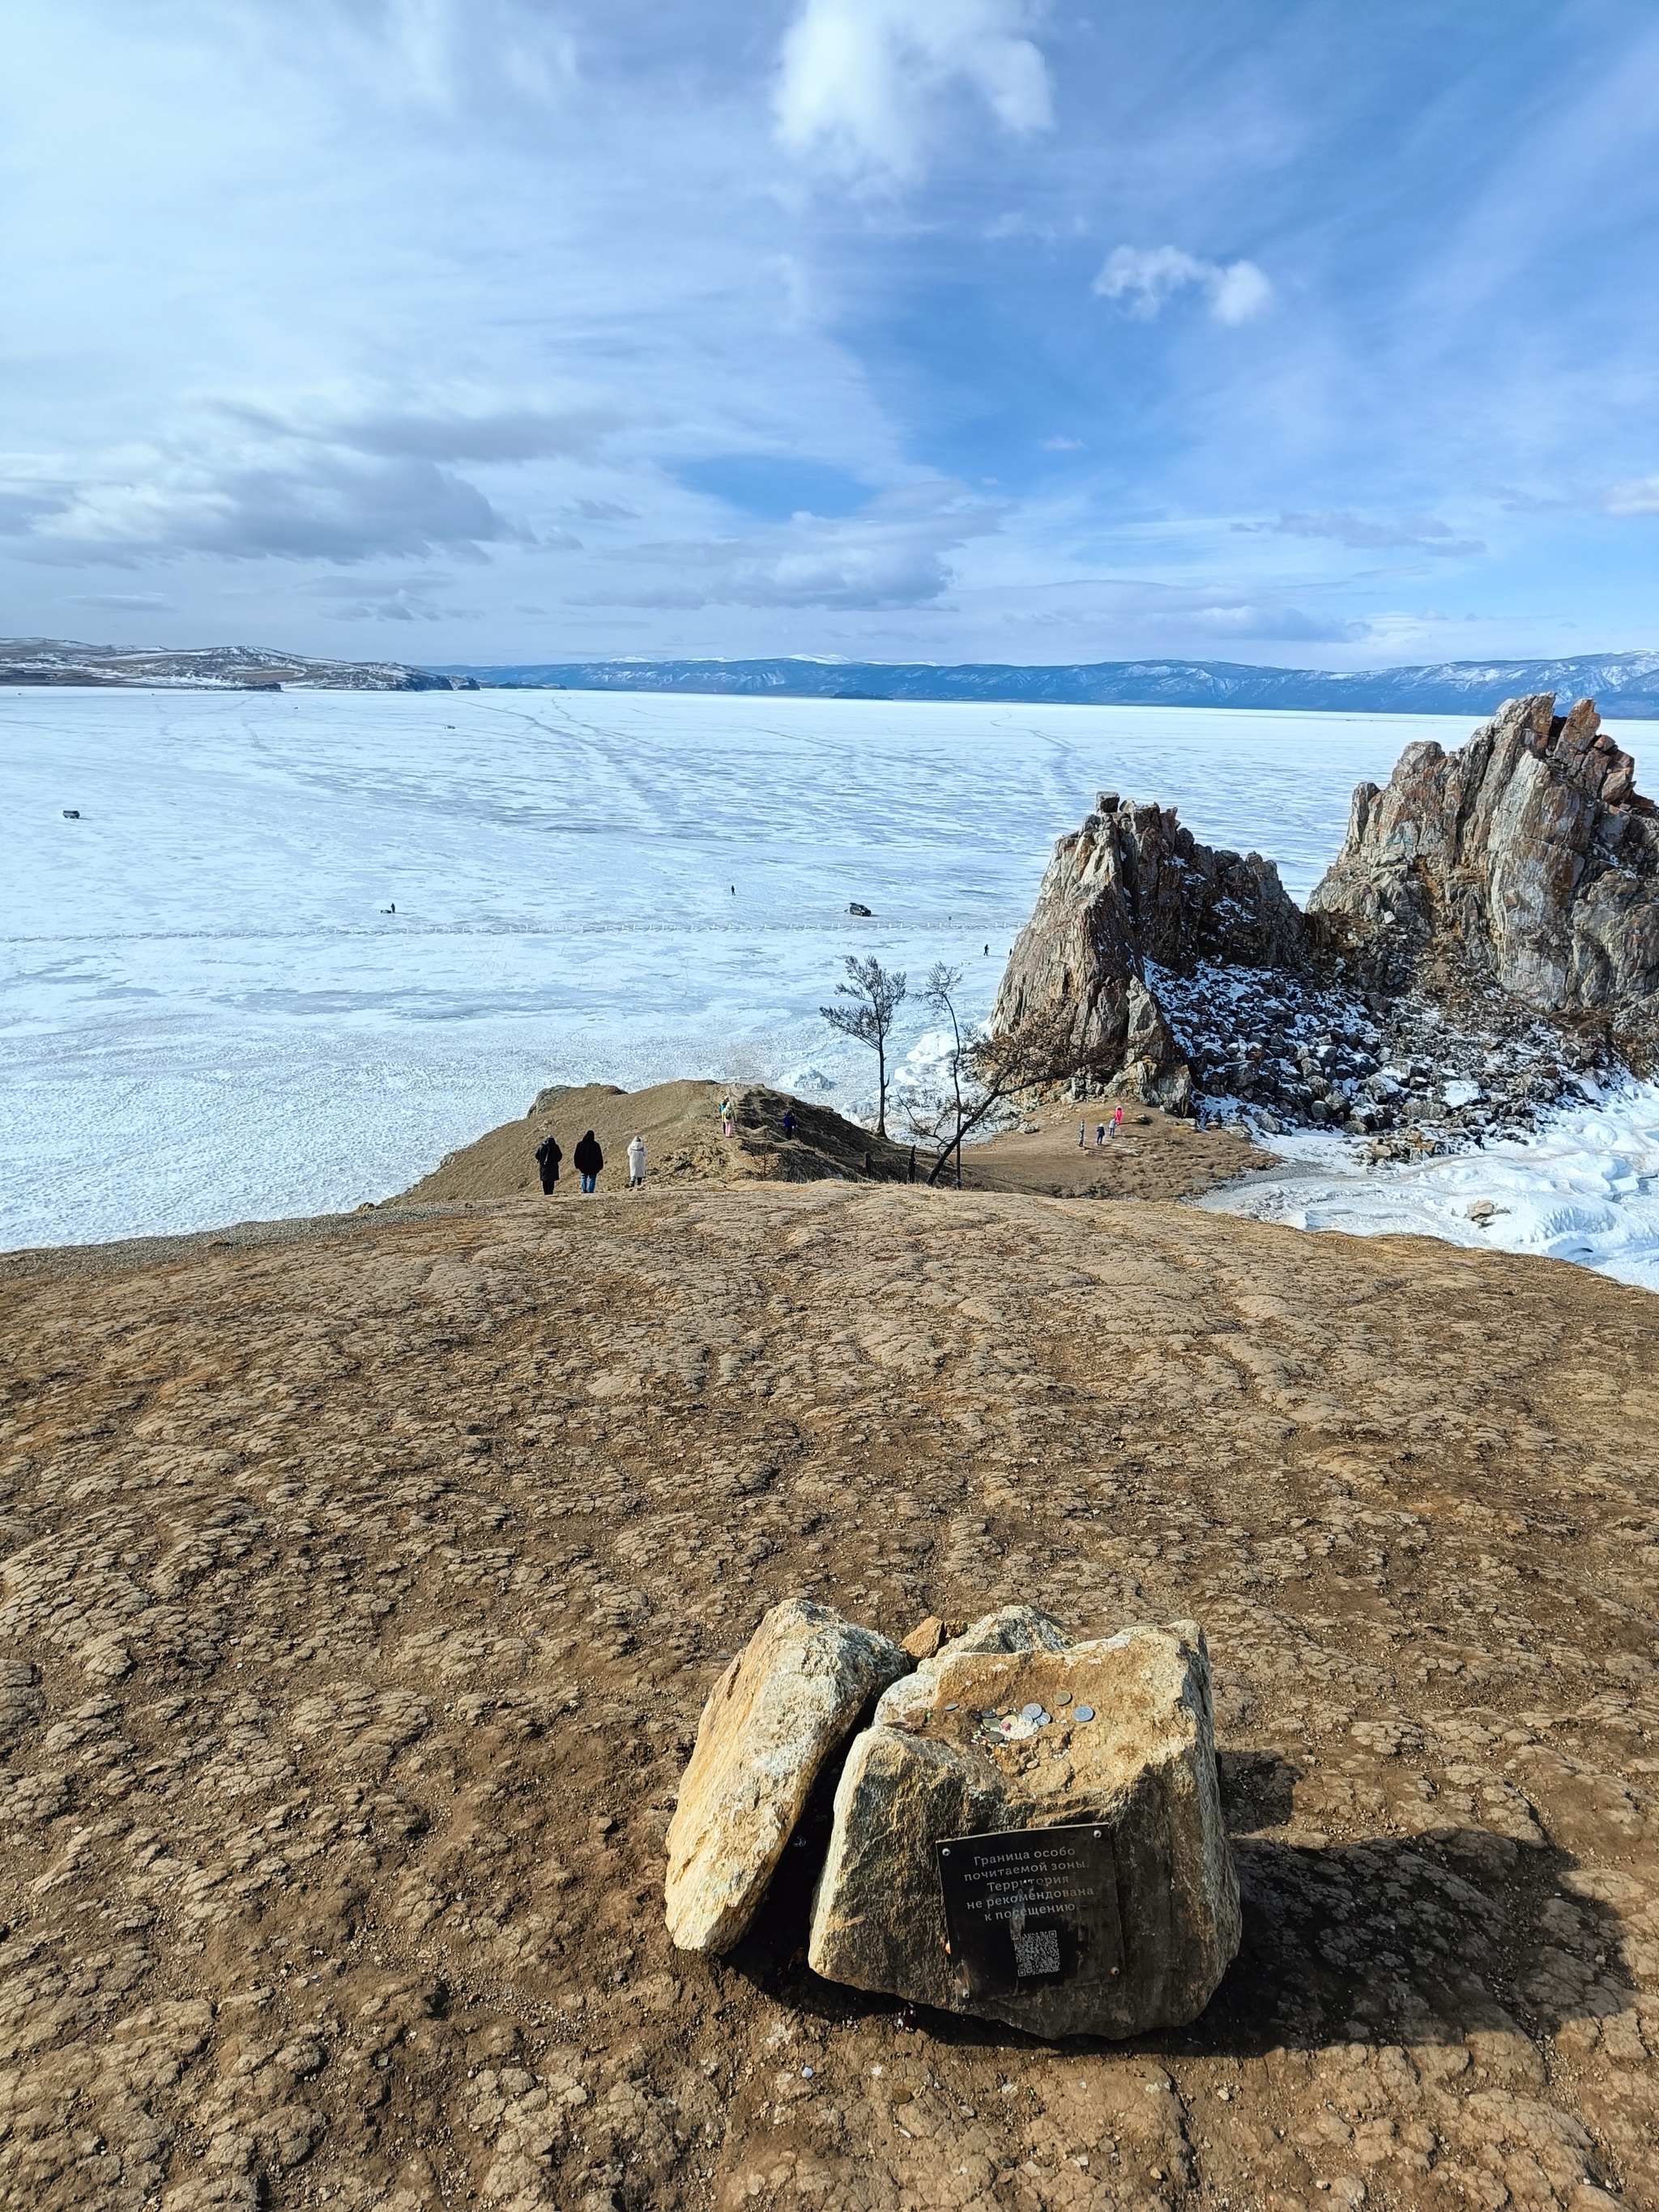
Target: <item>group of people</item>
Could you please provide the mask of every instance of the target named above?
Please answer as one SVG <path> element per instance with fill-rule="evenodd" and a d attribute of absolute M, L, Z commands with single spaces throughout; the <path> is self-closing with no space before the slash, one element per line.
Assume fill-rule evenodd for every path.
<path fill-rule="evenodd" d="M 593 1129 L 588 1129 L 574 1147 L 571 1160 L 580 1177 L 583 1194 L 593 1194 L 605 1164 L 604 1153 Z M 534 1154 L 544 1195 L 556 1195 L 563 1152 L 550 1130 L 537 1146 Z M 643 1139 L 636 1133 L 627 1146 L 629 1190 L 642 1187 L 646 1179 L 647 1148 Z M 724 1137 L 729 1139 L 735 1135 L 735 1110 L 730 1094 L 721 1097 L 719 1111 Z M 782 1124 L 786 1137 L 793 1135 L 795 1124 L 793 1113 L 786 1110 Z"/>
<path fill-rule="evenodd" d="M 580 1177 L 582 1194 L 592 1194 L 596 1191 L 598 1179 L 605 1166 L 605 1155 L 593 1130 L 589 1128 L 577 1143 L 572 1155 L 572 1163 Z M 562 1153 L 555 1136 L 550 1131 L 536 1148 L 535 1156 L 544 1194 L 556 1195 Z M 643 1139 L 636 1134 L 627 1146 L 629 1189 L 642 1187 L 646 1177 L 647 1150 Z"/>
<path fill-rule="evenodd" d="M 1095 1137 L 1096 1148 L 1103 1147 L 1109 1138 L 1115 1139 L 1121 1133 L 1125 1119 L 1124 1109 L 1121 1104 L 1115 1109 L 1109 1122 L 1103 1121 L 1097 1124 Z M 1086 1148 L 1086 1125 L 1079 1125 L 1079 1148 Z"/>

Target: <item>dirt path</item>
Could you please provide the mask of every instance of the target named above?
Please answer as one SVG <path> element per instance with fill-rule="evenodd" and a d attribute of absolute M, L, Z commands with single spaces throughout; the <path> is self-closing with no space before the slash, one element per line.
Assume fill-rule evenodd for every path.
<path fill-rule="evenodd" d="M 964 1188 L 1034 1195 L 1109 1199 L 1180 1200 L 1283 1164 L 1236 1132 L 1205 1128 L 1152 1109 L 1129 1107 L 1121 1130 L 1100 1140 L 1099 1129 L 1111 1130 L 1111 1107 L 1097 1101 L 1086 1107 L 1050 1107 L 1026 1117 L 1022 1127 L 964 1151 Z"/>
<path fill-rule="evenodd" d="M 5 1273 L 0 1529 L 0 2202 L 36 2207 L 465 2205 L 1071 2212 L 1117 2206 L 1659 2206 L 1659 1697 L 1653 1583 L 1659 1548 L 1655 1302 L 1581 1271 L 1419 1243 L 1304 1237 L 1184 1209 L 828 1184 L 690 1191 L 315 1225 L 296 1242 L 210 1243 L 103 1267 L 14 1261 Z M 714 1968 L 672 1952 L 660 1918 L 661 1837 L 706 1687 L 769 1602 L 805 1589 L 890 1631 L 1032 1597 L 1085 1632 L 1195 1613 L 1216 1653 L 1225 1780 L 1248 1907 L 1244 1953 L 1194 2027 L 1133 2046 L 1048 2048 L 817 1982 L 799 1955 L 812 1852 L 802 1850 L 744 1952 Z"/>

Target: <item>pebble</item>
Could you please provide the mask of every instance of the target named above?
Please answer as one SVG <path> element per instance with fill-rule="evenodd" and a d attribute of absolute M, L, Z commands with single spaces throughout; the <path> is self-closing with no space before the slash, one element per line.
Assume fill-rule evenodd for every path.
<path fill-rule="evenodd" d="M 1085 1705 L 1075 1706 L 1073 1718 L 1080 1723 L 1085 1723 L 1091 1721 L 1096 1717 L 1093 1707 Z"/>

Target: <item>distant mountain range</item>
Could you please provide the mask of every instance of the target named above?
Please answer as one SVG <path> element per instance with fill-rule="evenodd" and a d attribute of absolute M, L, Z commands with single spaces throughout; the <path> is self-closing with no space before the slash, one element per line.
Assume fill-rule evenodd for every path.
<path fill-rule="evenodd" d="M 0 684 L 257 690 L 290 688 L 419 691 L 451 689 L 558 689 L 887 701 L 1207 707 L 1331 712 L 1490 714 L 1507 697 L 1552 690 L 1565 700 L 1593 696 L 1608 718 L 1659 718 L 1659 652 L 1638 652 L 1547 660 L 1466 661 L 1349 673 L 1161 659 L 1059 665 L 885 664 L 786 658 L 750 660 L 610 660 L 423 668 L 392 662 L 332 661 L 258 648 L 125 649 L 43 639 L 0 640 Z"/>
<path fill-rule="evenodd" d="M 471 678 L 392 663 L 337 661 L 249 647 L 124 649 L 39 638 L 0 640 L 0 685 L 141 687 L 201 690 L 275 690 L 288 688 L 416 691 L 478 688 Z"/>
<path fill-rule="evenodd" d="M 1321 672 L 1228 663 L 1159 659 L 1055 665 L 883 664 L 793 659 L 749 660 L 605 660 L 528 665 L 452 667 L 442 672 L 491 688 L 544 688 L 900 701 L 969 701 L 1042 704 L 1115 704 L 1425 714 L 1491 714 L 1506 697 L 1549 691 L 1573 699 L 1593 696 L 1609 717 L 1659 717 L 1659 652 L 1632 653 L 1549 660 L 1460 662 L 1358 672 Z"/>

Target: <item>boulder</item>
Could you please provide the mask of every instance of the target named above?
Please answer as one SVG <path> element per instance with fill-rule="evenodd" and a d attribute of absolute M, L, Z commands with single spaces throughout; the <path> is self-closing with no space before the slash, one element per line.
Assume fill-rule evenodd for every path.
<path fill-rule="evenodd" d="M 1184 1054 L 1157 996 L 1153 969 L 1188 976 L 1205 963 L 1296 969 L 1307 960 L 1306 926 L 1268 859 L 1206 848 L 1179 823 L 1174 810 L 1128 802 L 1103 792 L 1081 828 L 1058 841 L 1030 919 L 1016 942 L 992 1012 L 992 1031 L 1005 1035 L 1035 1019 L 1060 1019 L 1073 1070 L 1101 1084 L 1122 1077 L 1127 1095 L 1170 1110 L 1186 1111 L 1191 1088 Z"/>
<path fill-rule="evenodd" d="M 667 1835 L 666 1908 L 670 1936 L 682 1949 L 721 1954 L 738 1941 L 752 1918 L 821 1771 L 880 1692 L 912 1665 L 909 1655 L 879 1632 L 848 1621 L 829 1607 L 796 1598 L 774 1607 L 720 1677 L 704 1708 Z"/>
<path fill-rule="evenodd" d="M 1355 792 L 1343 851 L 1310 896 L 1308 911 L 1322 937 L 1388 988 L 1417 981 L 1433 992 L 1486 982 L 1543 1013 L 1606 1024 L 1620 1049 L 1644 1073 L 1655 1065 L 1659 1023 L 1659 813 L 1634 787 L 1634 762 L 1601 729 L 1594 701 L 1581 700 L 1565 717 L 1555 714 L 1553 694 L 1511 700 L 1454 753 L 1427 741 L 1407 748 L 1385 788 L 1366 782 Z"/>
<path fill-rule="evenodd" d="M 1129 2036 L 1192 2021 L 1206 2006 L 1240 1942 L 1240 1905 L 1216 1777 L 1210 1670 L 1204 1638 L 1194 1623 L 1135 1627 L 1108 1639 L 1069 1644 L 1045 1615 L 1042 1631 L 1012 1649 L 970 1632 L 884 1692 L 870 1728 L 854 1741 L 836 1794 L 831 1843 L 813 1903 L 809 1961 L 823 1978 L 959 2012 L 988 2015 L 1039 2035 Z M 977 1865 L 988 1849 L 1035 1866 L 1034 1886 L 1005 1882 L 953 1954 L 940 1847 L 966 1838 Z M 1041 1871 L 1057 1864 L 1073 1869 L 1058 1887 Z M 1026 1832 L 988 1848 L 982 1838 Z"/>

